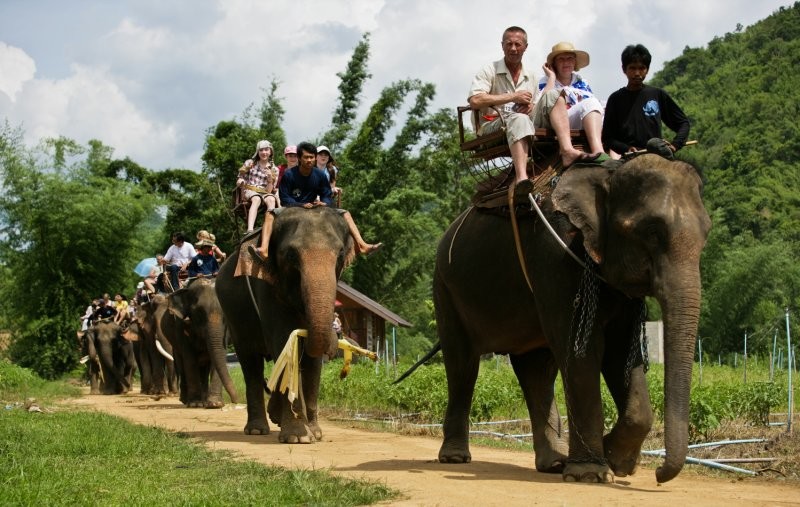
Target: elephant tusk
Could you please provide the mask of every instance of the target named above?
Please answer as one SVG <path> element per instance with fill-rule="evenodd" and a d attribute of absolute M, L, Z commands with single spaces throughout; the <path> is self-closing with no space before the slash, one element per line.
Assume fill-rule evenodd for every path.
<path fill-rule="evenodd" d="M 89 355 L 85 355 L 87 356 L 83 356 L 80 360 L 80 364 L 85 364 L 89 361 L 90 357 Z"/>
<path fill-rule="evenodd" d="M 163 356 L 169 360 L 174 362 L 174 359 L 172 355 L 171 355 L 166 351 L 158 340 L 156 340 L 155 343 L 157 349 L 162 355 Z"/>

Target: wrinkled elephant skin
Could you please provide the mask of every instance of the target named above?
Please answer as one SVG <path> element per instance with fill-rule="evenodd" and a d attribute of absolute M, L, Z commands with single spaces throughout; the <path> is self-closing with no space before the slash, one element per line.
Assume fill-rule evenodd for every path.
<path fill-rule="evenodd" d="M 686 455 L 689 386 L 700 302 L 699 258 L 711 225 L 701 199 L 702 183 L 696 169 L 682 162 L 671 162 L 654 155 L 643 155 L 624 164 L 612 163 L 603 166 L 577 166 L 564 172 L 551 196 L 542 202 L 542 210 L 559 236 L 581 260 L 588 254 L 605 282 L 588 273 L 560 247 L 547 229 L 533 215 L 519 218 L 520 239 L 533 290 L 525 282 L 508 218 L 472 209 L 461 215 L 444 235 L 438 250 L 434 278 L 434 297 L 438 330 L 447 375 L 449 399 L 444 422 L 444 439 L 439 456 L 441 462 L 470 462 L 468 417 L 481 354 L 492 353 L 509 354 L 531 417 L 537 470 L 562 473 L 566 481 L 605 482 L 635 472 L 641 445 L 653 422 L 639 339 L 644 296 L 655 296 L 661 305 L 665 328 L 665 431 L 667 462 L 656 474 L 660 483 L 677 475 Z M 569 427 L 569 444 L 562 438 L 559 417 L 553 398 L 555 376 L 560 370 L 565 388 Z M 605 437 L 599 376 L 603 375 L 620 415 L 612 430 Z"/>
<path fill-rule="evenodd" d="M 322 433 L 317 421 L 317 404 L 323 355 L 335 353 L 336 337 L 332 330 L 333 314 L 338 276 L 354 256 L 353 241 L 343 218 L 336 210 L 319 207 L 314 209 L 286 208 L 275 219 L 269 247 L 268 281 L 253 277 L 233 275 L 240 255 L 249 255 L 240 248 L 223 265 L 217 278 L 216 289 L 245 379 L 248 417 L 245 427 L 245 434 L 268 434 L 270 430 L 267 420 L 264 399 L 264 361 L 277 358 L 294 329 L 306 329 L 309 336 L 302 341 L 303 352 L 300 359 L 302 390 L 305 408 L 296 399 L 293 408 L 285 394 L 273 393 L 269 401 L 270 419 L 281 427 L 279 441 L 287 443 L 308 443 L 321 438 Z"/>
<path fill-rule="evenodd" d="M 223 384 L 228 392 L 233 403 L 238 403 L 238 397 L 227 367 L 225 338 L 227 333 L 222 311 L 215 290 L 215 279 L 198 279 L 191 282 L 187 287 L 167 296 L 167 311 L 159 313 L 156 318 L 158 332 L 172 344 L 175 355 L 176 368 L 180 384 L 180 400 L 189 407 L 206 408 L 222 408 L 224 404 L 222 393 Z"/>
<path fill-rule="evenodd" d="M 133 375 L 136 368 L 136 363 L 131 342 L 124 338 L 122 330 L 119 325 L 109 321 L 99 321 L 89 328 L 84 335 L 85 348 L 89 357 L 88 365 L 90 374 L 90 394 L 102 393 L 107 395 L 127 393 L 131 388 Z"/>
<path fill-rule="evenodd" d="M 149 302 L 139 305 L 136 318 L 139 331 L 139 350 L 141 373 L 141 393 L 155 396 L 178 395 L 178 388 L 174 362 L 165 357 L 163 353 L 158 350 L 157 341 L 166 352 L 172 355 L 172 346 L 158 331 L 158 322 L 168 308 L 168 303 L 165 295 L 159 294 L 151 297 Z"/>

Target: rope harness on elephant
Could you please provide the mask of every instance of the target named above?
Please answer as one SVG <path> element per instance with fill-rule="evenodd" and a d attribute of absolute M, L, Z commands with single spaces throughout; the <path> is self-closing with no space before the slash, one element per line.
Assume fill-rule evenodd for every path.
<path fill-rule="evenodd" d="M 599 277 L 596 273 L 596 266 L 591 260 L 587 252 L 585 258 L 584 268 L 573 303 L 573 313 L 570 328 L 570 339 L 573 344 L 573 350 L 576 358 L 583 358 L 586 354 L 587 345 L 595 324 L 599 289 L 598 281 Z"/>
<path fill-rule="evenodd" d="M 647 315 L 647 307 L 643 298 L 638 300 L 639 308 L 639 314 L 633 324 L 631 346 L 629 351 L 625 369 L 625 386 L 629 387 L 631 372 L 635 365 L 640 362 L 643 366 L 644 374 L 649 370 L 649 360 L 648 347 L 645 330 L 645 323 Z"/>

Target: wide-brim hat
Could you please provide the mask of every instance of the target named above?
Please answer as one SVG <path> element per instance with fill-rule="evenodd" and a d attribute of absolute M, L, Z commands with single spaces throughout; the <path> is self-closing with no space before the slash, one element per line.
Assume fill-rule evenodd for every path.
<path fill-rule="evenodd" d="M 552 47 L 552 50 L 547 57 L 547 62 L 552 68 L 553 64 L 554 58 L 560 54 L 569 53 L 575 54 L 576 58 L 576 62 L 575 69 L 576 71 L 588 66 L 590 62 L 589 54 L 585 51 L 576 49 L 571 42 L 560 42 Z"/>
<path fill-rule="evenodd" d="M 209 246 L 213 247 L 214 243 L 208 239 L 202 239 L 195 244 L 195 247 L 200 248 L 204 246 Z"/>

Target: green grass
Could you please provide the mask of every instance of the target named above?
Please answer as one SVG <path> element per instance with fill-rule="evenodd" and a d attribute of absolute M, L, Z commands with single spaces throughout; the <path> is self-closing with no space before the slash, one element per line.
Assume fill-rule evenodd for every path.
<path fill-rule="evenodd" d="M 0 488 L 3 505 L 288 505 L 360 505 L 374 503 L 397 497 L 397 493 L 384 485 L 339 477 L 322 470 L 290 470 L 237 459 L 230 453 L 210 450 L 184 436 L 152 427 L 137 426 L 119 418 L 104 414 L 57 408 L 43 413 L 24 411 L 21 399 L 33 397 L 40 401 L 59 392 L 75 394 L 76 389 L 54 386 L 4 361 L 0 361 L 0 392 L 6 408 L 0 412 Z M 20 379 L 31 385 L 18 391 Z"/>

